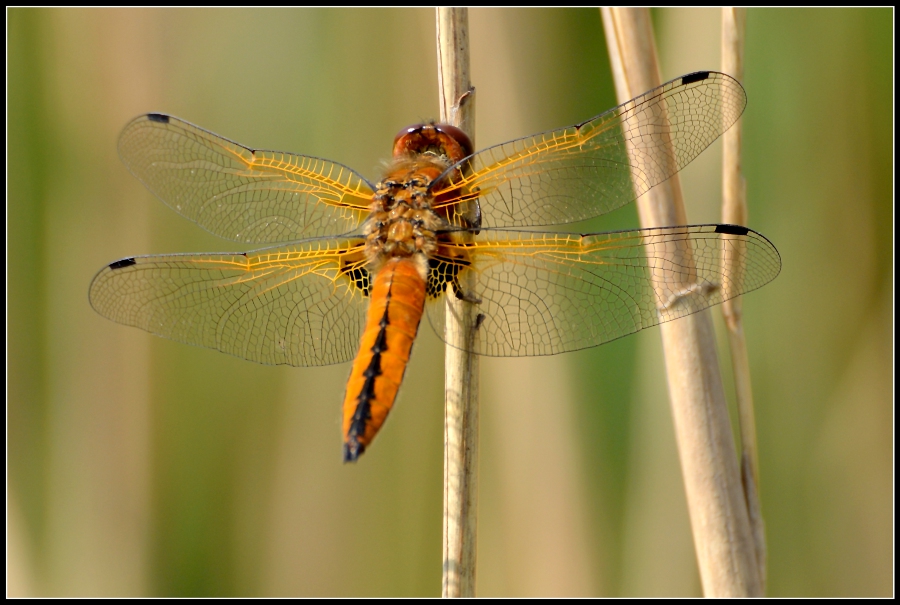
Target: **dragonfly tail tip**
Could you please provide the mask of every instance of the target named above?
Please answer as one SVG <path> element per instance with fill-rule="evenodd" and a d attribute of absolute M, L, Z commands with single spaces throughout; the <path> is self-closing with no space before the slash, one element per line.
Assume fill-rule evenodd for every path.
<path fill-rule="evenodd" d="M 365 452 L 365 446 L 354 439 L 344 443 L 344 463 L 352 462 L 356 462 L 361 454 Z"/>

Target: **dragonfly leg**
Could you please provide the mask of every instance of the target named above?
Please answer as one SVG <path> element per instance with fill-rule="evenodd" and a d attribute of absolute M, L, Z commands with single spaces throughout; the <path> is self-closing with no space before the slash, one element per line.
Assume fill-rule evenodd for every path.
<path fill-rule="evenodd" d="M 474 304 L 481 304 L 482 300 L 472 293 L 464 292 L 457 278 L 455 276 L 451 283 L 456 298 Z"/>

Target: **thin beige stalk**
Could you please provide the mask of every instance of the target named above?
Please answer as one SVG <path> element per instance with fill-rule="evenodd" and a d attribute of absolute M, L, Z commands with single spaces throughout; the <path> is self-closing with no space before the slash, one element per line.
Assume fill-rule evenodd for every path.
<path fill-rule="evenodd" d="M 710 314 L 706 311 L 660 325 L 671 404 L 693 535 L 704 594 L 709 597 L 758 596 L 762 594 L 753 539 L 745 503 L 715 347 L 715 341 Z M 619 102 L 624 102 L 661 84 L 649 9 L 624 9 L 601 9 Z M 637 200 L 642 227 L 653 227 L 687 224 L 679 180 L 677 174 Z"/>
<path fill-rule="evenodd" d="M 445 435 L 442 597 L 473 597 L 475 592 L 478 444 L 478 356 L 470 352 L 477 329 L 477 310 L 473 304 L 448 294 L 446 300 L 445 336 L 448 343 L 445 350 Z M 438 73 L 441 121 L 460 127 L 474 141 L 474 94 L 469 77 L 468 17 L 466 8 L 437 8 L 437 35 Z M 462 291 L 472 292 L 472 275 L 463 273 L 460 277 Z"/>
<path fill-rule="evenodd" d="M 722 311 L 728 332 L 740 425 L 741 445 L 741 472 L 750 522 L 755 544 L 761 589 L 765 591 L 766 571 L 766 546 L 764 526 L 759 496 L 758 452 L 749 363 L 742 321 L 741 297 L 723 302 Z M 739 119 L 723 136 L 723 223 L 742 225 L 747 225 L 746 184 L 741 171 L 741 155 L 742 123 Z M 746 8 L 726 7 L 722 9 L 722 70 L 739 81 L 743 81 L 743 57 L 746 15 Z M 740 271 L 740 267 L 729 267 L 730 272 Z"/>

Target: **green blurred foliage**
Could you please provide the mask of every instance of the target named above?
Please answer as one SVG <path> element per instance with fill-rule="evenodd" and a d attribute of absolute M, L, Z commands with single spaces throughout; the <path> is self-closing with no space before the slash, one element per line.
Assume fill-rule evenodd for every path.
<path fill-rule="evenodd" d="M 9 9 L 8 14 L 8 579 L 10 594 L 106 596 L 121 595 L 438 596 L 440 588 L 442 445 L 442 344 L 423 326 L 395 411 L 373 446 L 357 466 L 340 464 L 340 406 L 347 366 L 305 369 L 259 366 L 221 354 L 173 343 L 106 321 L 91 310 L 85 293 L 93 273 L 112 260 L 134 254 L 231 249 L 158 203 L 123 167 L 116 156 L 116 135 L 130 118 L 150 110 L 171 113 L 250 146 L 287 150 L 337 160 L 375 179 L 400 127 L 437 116 L 433 10 L 161 10 Z M 750 224 L 778 245 L 785 268 L 775 283 L 745 298 L 744 308 L 756 403 L 771 596 L 882 596 L 892 594 L 892 199 L 893 17 L 891 9 L 751 10 L 748 15 L 745 83 L 750 101 L 744 119 L 744 168 L 749 191 Z M 700 591 L 666 397 L 658 333 L 652 330 L 598 348 L 551 358 L 484 362 L 478 582 L 483 595 L 697 595 Z M 596 9 L 471 10 L 473 79 L 477 89 L 477 147 L 586 119 L 616 104 L 600 18 Z M 670 10 L 654 12 L 664 77 L 718 66 L 718 12 Z M 717 222 L 717 145 L 683 173 L 691 222 Z M 638 225 L 633 205 L 584 228 L 615 229 Z M 729 384 L 728 346 L 720 346 L 723 371 Z"/>

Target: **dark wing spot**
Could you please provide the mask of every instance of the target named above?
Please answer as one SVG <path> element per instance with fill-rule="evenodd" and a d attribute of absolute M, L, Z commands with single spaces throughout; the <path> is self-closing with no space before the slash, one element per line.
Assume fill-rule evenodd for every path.
<path fill-rule="evenodd" d="M 135 258 L 126 258 L 109 264 L 108 267 L 113 270 L 119 269 L 131 266 L 136 264 Z"/>
<path fill-rule="evenodd" d="M 454 284 L 458 283 L 457 276 L 464 266 L 468 266 L 470 263 L 462 259 L 458 259 L 453 262 L 449 262 L 433 257 L 429 259 L 429 268 L 426 286 L 426 293 L 428 297 L 433 298 L 440 296 L 444 293 L 448 284 Z"/>
<path fill-rule="evenodd" d="M 726 234 L 744 236 L 748 234 L 749 230 L 748 228 L 740 226 L 724 224 L 716 225 L 715 233 L 722 233 Z"/>
<path fill-rule="evenodd" d="M 147 114 L 147 118 L 151 121 L 163 123 L 169 123 L 169 116 L 162 114 L 152 113 Z"/>
<path fill-rule="evenodd" d="M 368 296 L 372 286 L 372 280 L 370 272 L 364 267 L 357 265 L 350 269 L 351 265 L 347 265 L 341 269 L 341 272 L 350 279 L 354 286 L 361 291 L 364 296 Z"/>
<path fill-rule="evenodd" d="M 682 81 L 682 85 L 687 85 L 696 82 L 703 81 L 709 77 L 710 72 L 707 71 L 703 72 L 697 72 L 683 76 Z"/>

